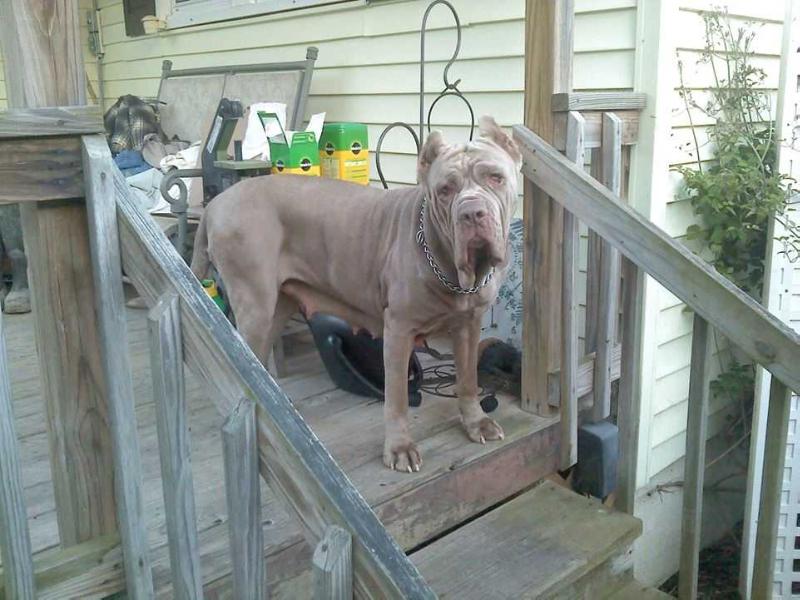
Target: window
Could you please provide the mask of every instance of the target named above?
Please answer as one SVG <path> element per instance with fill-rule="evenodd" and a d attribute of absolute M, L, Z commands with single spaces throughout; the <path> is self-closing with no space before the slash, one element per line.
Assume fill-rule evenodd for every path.
<path fill-rule="evenodd" d="M 155 15 L 156 8 L 155 4 L 155 0 L 123 0 L 123 10 L 126 34 L 128 36 L 140 36 L 144 34 L 144 28 L 141 20 L 143 16 L 151 15 Z"/>
<path fill-rule="evenodd" d="M 291 10 L 329 4 L 359 2 L 363 4 L 364 0 L 159 0 L 160 7 L 166 4 L 166 11 L 162 10 L 161 15 L 166 14 L 167 26 L 171 28 L 232 19 Z"/>

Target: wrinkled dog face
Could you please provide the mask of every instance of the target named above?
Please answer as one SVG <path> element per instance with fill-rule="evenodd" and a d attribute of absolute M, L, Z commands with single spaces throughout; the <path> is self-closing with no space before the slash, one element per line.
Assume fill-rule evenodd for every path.
<path fill-rule="evenodd" d="M 515 142 L 503 132 L 491 117 L 482 117 L 480 121 L 480 138 L 466 144 L 447 145 L 438 131 L 430 134 L 420 154 L 418 169 L 418 181 L 425 187 L 429 198 L 430 216 L 444 236 L 448 237 L 453 249 L 453 260 L 458 272 L 459 286 L 469 288 L 480 283 L 491 268 L 505 263 L 509 222 L 516 209 L 517 199 L 517 174 L 521 165 L 521 156 Z"/>

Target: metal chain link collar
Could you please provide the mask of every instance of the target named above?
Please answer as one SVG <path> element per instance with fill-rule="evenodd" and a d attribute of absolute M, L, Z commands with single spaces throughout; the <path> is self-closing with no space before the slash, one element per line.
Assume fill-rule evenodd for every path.
<path fill-rule="evenodd" d="M 416 237 L 417 242 L 422 248 L 426 256 L 428 262 L 433 272 L 441 283 L 450 291 L 454 293 L 468 295 L 474 294 L 478 292 L 483 288 L 492 280 L 495 270 L 493 266 L 491 270 L 485 277 L 482 283 L 471 288 L 463 288 L 449 281 L 437 264 L 433 255 L 428 246 L 425 238 L 424 225 L 424 215 L 428 197 L 424 196 L 423 197 L 419 218 L 419 226 Z"/>

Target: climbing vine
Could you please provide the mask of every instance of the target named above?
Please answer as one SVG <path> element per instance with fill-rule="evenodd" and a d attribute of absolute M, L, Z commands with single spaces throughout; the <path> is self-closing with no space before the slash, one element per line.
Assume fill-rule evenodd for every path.
<path fill-rule="evenodd" d="M 755 31 L 751 28 L 734 26 L 725 11 L 716 11 L 703 14 L 705 26 L 705 45 L 697 64 L 698 68 L 711 73 L 714 85 L 700 94 L 685 84 L 683 63 L 679 57 L 680 93 L 690 120 L 692 138 L 688 150 L 695 160 L 694 164 L 676 167 L 683 177 L 685 197 L 690 203 L 698 221 L 686 230 L 687 239 L 699 241 L 714 267 L 743 290 L 760 300 L 765 276 L 765 261 L 772 216 L 782 225 L 785 233 L 776 239 L 782 246 L 782 252 L 794 261 L 800 259 L 800 227 L 793 219 L 788 201 L 793 191 L 793 181 L 779 172 L 777 162 L 777 137 L 770 92 L 765 86 L 766 73 L 753 63 Z M 712 393 L 723 394 L 744 403 L 753 397 L 754 367 L 750 364 L 739 364 L 734 359 L 711 384 Z M 744 407 L 741 422 L 747 423 Z M 700 143 L 705 133 L 709 141 Z"/>

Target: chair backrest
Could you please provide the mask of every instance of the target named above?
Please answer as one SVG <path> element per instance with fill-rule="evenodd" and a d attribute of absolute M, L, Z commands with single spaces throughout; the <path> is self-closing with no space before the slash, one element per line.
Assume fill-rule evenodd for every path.
<path fill-rule="evenodd" d="M 294 130 L 301 128 L 314 66 L 318 51 L 316 47 L 308 47 L 305 60 L 292 62 L 242 65 L 175 70 L 169 60 L 164 60 L 158 96 L 162 129 L 171 139 L 174 135 L 183 140 L 192 141 L 205 140 L 211 127 L 211 121 L 221 98 L 239 100 L 245 107 L 255 102 L 281 102 L 287 105 L 288 128 Z"/>

